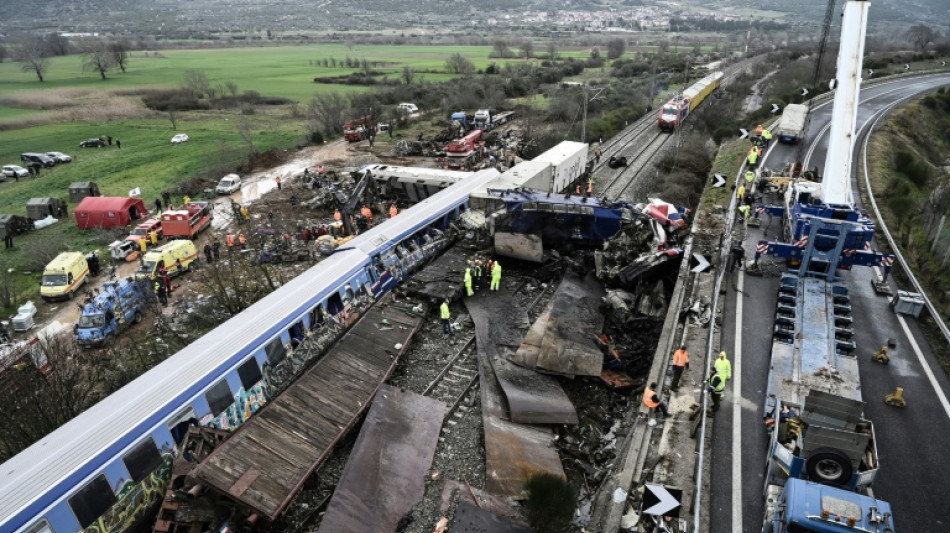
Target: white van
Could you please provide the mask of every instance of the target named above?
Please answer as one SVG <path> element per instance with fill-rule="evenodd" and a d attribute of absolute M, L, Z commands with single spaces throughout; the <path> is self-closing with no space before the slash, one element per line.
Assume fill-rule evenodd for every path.
<path fill-rule="evenodd" d="M 242 179 L 236 174 L 232 173 L 223 177 L 217 185 L 215 190 L 217 194 L 228 195 L 240 189 L 242 184 Z"/>
<path fill-rule="evenodd" d="M 404 113 L 409 114 L 414 114 L 419 112 L 418 108 L 415 104 L 409 103 L 400 103 L 397 107 L 398 110 Z"/>

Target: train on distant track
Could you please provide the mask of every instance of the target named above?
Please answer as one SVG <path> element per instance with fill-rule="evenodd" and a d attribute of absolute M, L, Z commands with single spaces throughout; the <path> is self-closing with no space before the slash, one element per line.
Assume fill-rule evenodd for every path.
<path fill-rule="evenodd" d="M 160 504 L 170 479 L 173 460 L 190 424 L 234 430 L 259 410 L 276 394 L 269 379 L 301 339 L 332 323 L 343 324 L 356 302 L 373 302 L 431 257 L 441 232 L 468 208 L 471 193 L 486 186 L 500 174 L 491 169 L 477 172 L 352 239 L 332 255 L 224 323 L 0 466 L 0 531 L 7 533 L 116 533 L 134 528 Z"/>
<path fill-rule="evenodd" d="M 722 84 L 723 73 L 718 71 L 710 74 L 688 88 L 681 93 L 677 94 L 661 107 L 658 119 L 659 130 L 671 132 L 679 128 L 685 119 L 714 91 Z"/>

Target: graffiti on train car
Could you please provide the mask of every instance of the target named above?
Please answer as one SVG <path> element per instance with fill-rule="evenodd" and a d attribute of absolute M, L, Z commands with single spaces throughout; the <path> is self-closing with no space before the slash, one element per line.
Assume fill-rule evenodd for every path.
<path fill-rule="evenodd" d="M 230 406 L 215 417 L 205 416 L 200 423 L 206 427 L 210 427 L 223 430 L 232 431 L 236 429 L 264 406 L 270 396 L 267 391 L 267 381 L 263 380 L 249 389 L 241 388 L 235 396 L 234 401 Z"/>
<path fill-rule="evenodd" d="M 155 506 L 161 502 L 171 478 L 174 455 L 169 451 L 162 453 L 162 463 L 148 476 L 138 483 L 134 483 L 130 480 L 125 482 L 116 494 L 117 501 L 96 521 L 84 529 L 82 533 L 121 533 L 130 529 L 139 521 L 145 518 Z"/>

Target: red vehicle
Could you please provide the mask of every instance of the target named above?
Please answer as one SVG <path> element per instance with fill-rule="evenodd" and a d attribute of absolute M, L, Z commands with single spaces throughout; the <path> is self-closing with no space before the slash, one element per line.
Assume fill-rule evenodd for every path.
<path fill-rule="evenodd" d="M 357 142 L 368 138 L 370 132 L 375 126 L 375 118 L 372 114 L 344 122 L 344 139 L 349 142 Z"/>
<path fill-rule="evenodd" d="M 690 100 L 681 96 L 676 96 L 667 102 L 661 109 L 658 119 L 658 126 L 663 131 L 672 131 L 676 129 L 688 115 L 690 111 Z"/>
<path fill-rule="evenodd" d="M 193 240 L 198 233 L 210 225 L 213 215 L 210 203 L 201 201 L 189 202 L 183 209 L 168 210 L 162 213 L 161 222 L 164 236 L 168 239 L 186 239 Z"/>
<path fill-rule="evenodd" d="M 154 231 L 157 233 L 159 238 L 162 238 L 162 224 L 160 220 L 155 218 L 151 218 L 136 226 L 126 238 L 126 240 L 134 241 L 138 247 L 138 241 L 144 239 L 148 240 L 151 232 Z"/>
<path fill-rule="evenodd" d="M 446 166 L 449 168 L 461 168 L 467 164 L 475 163 L 478 149 L 484 144 L 481 140 L 482 130 L 475 130 L 462 138 L 451 141 L 446 148 Z"/>

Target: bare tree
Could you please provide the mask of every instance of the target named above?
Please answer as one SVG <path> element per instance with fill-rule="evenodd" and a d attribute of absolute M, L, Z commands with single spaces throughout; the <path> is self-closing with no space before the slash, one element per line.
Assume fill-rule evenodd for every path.
<path fill-rule="evenodd" d="M 546 50 L 548 59 L 553 61 L 553 60 L 557 59 L 558 53 L 557 47 L 557 43 L 552 39 L 547 43 Z"/>
<path fill-rule="evenodd" d="M 35 35 L 26 35 L 17 40 L 18 45 L 14 55 L 14 60 L 21 62 L 21 70 L 24 72 L 32 72 L 36 74 L 40 82 L 43 82 L 45 74 L 49 67 L 48 48 L 42 37 Z"/>
<path fill-rule="evenodd" d="M 469 75 L 475 72 L 475 68 L 473 63 L 459 53 L 455 53 L 448 58 L 445 63 L 446 68 L 449 72 L 454 74 Z"/>
<path fill-rule="evenodd" d="M 178 116 L 177 111 L 174 106 L 169 105 L 167 111 L 169 120 L 170 120 L 173 130 L 177 130 L 177 120 Z"/>
<path fill-rule="evenodd" d="M 594 46 L 590 51 L 590 57 L 595 60 L 600 58 L 600 51 L 599 47 Z"/>
<path fill-rule="evenodd" d="M 615 59 L 621 57 L 625 51 L 626 44 L 624 40 L 619 38 L 608 40 L 607 47 L 608 52 L 607 55 L 608 59 Z"/>
<path fill-rule="evenodd" d="M 44 38 L 47 49 L 47 53 L 51 56 L 63 56 L 71 54 L 71 46 L 67 38 L 57 33 L 49 33 Z"/>
<path fill-rule="evenodd" d="M 224 83 L 224 87 L 230 95 L 232 97 L 236 97 L 238 90 L 238 85 L 233 80 L 229 80 Z"/>
<path fill-rule="evenodd" d="M 409 65 L 405 65 L 402 70 L 401 75 L 402 81 L 407 85 L 411 85 L 414 79 L 415 73 L 413 68 Z"/>
<path fill-rule="evenodd" d="M 109 50 L 112 56 L 113 63 L 120 68 L 123 73 L 126 72 L 127 66 L 129 59 L 129 52 L 131 48 L 131 42 L 124 39 L 123 40 L 115 41 L 109 44 Z"/>
<path fill-rule="evenodd" d="M 236 130 L 239 136 L 246 146 L 248 155 L 255 153 L 255 148 L 253 138 L 253 124 L 246 119 L 243 116 L 236 126 Z"/>
<path fill-rule="evenodd" d="M 501 39 L 494 41 L 493 48 L 489 56 L 491 58 L 505 58 L 510 57 L 511 53 L 507 41 Z"/>
<path fill-rule="evenodd" d="M 183 84 L 184 88 L 190 91 L 195 97 L 200 98 L 209 92 L 210 85 L 209 80 L 203 72 L 196 70 L 186 70 L 183 76 Z"/>
<path fill-rule="evenodd" d="M 927 25 L 919 24 L 910 27 L 905 34 L 917 50 L 922 52 L 926 50 L 929 44 L 938 40 L 940 36 L 939 33 Z"/>
<path fill-rule="evenodd" d="M 107 79 L 107 73 L 109 69 L 115 66 L 113 54 L 108 43 L 95 40 L 90 40 L 81 44 L 80 48 L 82 51 L 82 70 L 85 72 L 98 72 L 103 80 Z"/>
<path fill-rule="evenodd" d="M 521 54 L 526 60 L 531 58 L 534 50 L 533 46 L 533 42 L 529 40 L 525 40 L 520 46 Z"/>
<path fill-rule="evenodd" d="M 349 106 L 347 100 L 339 93 L 334 92 L 330 93 L 317 95 L 308 104 L 307 112 L 308 120 L 310 124 L 311 131 L 320 131 L 327 134 L 334 134 L 341 133 L 345 115 Z"/>

